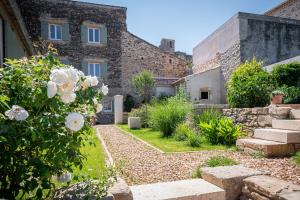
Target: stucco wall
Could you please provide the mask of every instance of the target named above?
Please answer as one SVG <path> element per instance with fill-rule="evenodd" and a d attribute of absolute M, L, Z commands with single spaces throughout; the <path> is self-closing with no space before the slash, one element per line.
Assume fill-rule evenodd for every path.
<path fill-rule="evenodd" d="M 180 58 L 173 53 L 167 52 L 151 44 L 132 34 L 128 32 L 124 31 L 122 34 L 122 79 L 123 93 L 125 97 L 127 93 L 136 98 L 138 97 L 132 85 L 132 77 L 137 74 L 144 70 L 148 70 L 152 72 L 155 77 L 182 77 L 188 74 L 189 71 L 185 60 Z"/>
<path fill-rule="evenodd" d="M 220 68 L 216 68 L 216 69 L 209 70 L 205 72 L 196 74 L 190 75 L 185 78 L 186 88 L 189 96 L 193 102 L 203 104 L 216 104 L 225 103 L 225 102 L 222 96 L 222 91 L 220 90 L 224 89 L 224 82 L 222 78 L 221 70 Z M 210 91 L 210 96 L 209 100 L 201 100 L 200 97 L 200 90 L 201 88 L 206 89 Z"/>

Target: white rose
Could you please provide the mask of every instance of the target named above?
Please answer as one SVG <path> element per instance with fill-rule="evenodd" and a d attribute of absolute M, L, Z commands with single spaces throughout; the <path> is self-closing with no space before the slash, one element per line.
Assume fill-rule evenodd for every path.
<path fill-rule="evenodd" d="M 68 74 L 64 71 L 66 70 L 60 69 L 54 69 L 53 71 L 52 69 L 50 76 L 50 80 L 54 82 L 59 85 L 68 82 Z"/>
<path fill-rule="evenodd" d="M 60 96 L 63 103 L 68 104 L 75 101 L 76 97 L 76 94 L 72 92 L 70 93 L 64 93 Z"/>
<path fill-rule="evenodd" d="M 29 115 L 29 113 L 23 108 L 17 105 L 13 105 L 11 110 L 6 111 L 5 114 L 10 120 L 16 119 L 14 120 L 18 121 L 22 121 L 27 119 Z"/>
<path fill-rule="evenodd" d="M 47 94 L 48 98 L 51 98 L 55 96 L 57 92 L 57 86 L 55 82 L 51 81 L 50 80 L 47 84 Z"/>
<path fill-rule="evenodd" d="M 108 86 L 103 84 L 101 90 L 104 95 L 107 95 L 109 91 Z"/>
<path fill-rule="evenodd" d="M 76 88 L 76 83 L 74 82 L 71 81 L 58 85 L 58 94 L 62 95 L 66 93 L 70 93 L 74 92 Z"/>
<path fill-rule="evenodd" d="M 98 78 L 95 76 L 94 76 L 90 78 L 90 85 L 93 87 L 98 85 Z"/>
<path fill-rule="evenodd" d="M 61 182 L 67 182 L 71 181 L 71 176 L 72 176 L 70 172 L 65 172 L 67 173 L 64 173 L 58 177 L 57 178 L 58 181 Z"/>
<path fill-rule="evenodd" d="M 72 131 L 79 131 L 84 125 L 84 119 L 82 115 L 78 113 L 70 113 L 66 118 L 65 124 L 67 128 L 71 130 Z"/>
<path fill-rule="evenodd" d="M 85 76 L 83 72 L 79 70 L 77 71 L 79 78 L 81 78 Z"/>
<path fill-rule="evenodd" d="M 79 81 L 79 79 L 78 70 L 76 69 L 72 66 L 72 67 L 65 69 L 66 74 L 68 75 L 68 79 L 73 82 L 75 82 L 75 83 Z"/>
<path fill-rule="evenodd" d="M 98 113 L 102 111 L 103 109 L 103 105 L 101 104 L 97 104 L 96 107 L 96 112 Z"/>

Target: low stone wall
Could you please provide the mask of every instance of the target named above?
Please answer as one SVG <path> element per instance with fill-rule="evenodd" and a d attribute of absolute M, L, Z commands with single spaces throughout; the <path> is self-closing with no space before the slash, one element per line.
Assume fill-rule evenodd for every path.
<path fill-rule="evenodd" d="M 289 113 L 291 109 L 290 107 L 279 107 L 275 105 L 271 105 L 268 107 L 246 108 L 236 108 L 224 109 L 222 110 L 224 115 L 233 119 L 236 124 L 240 124 L 243 125 L 243 129 L 251 135 L 253 134 L 254 130 L 254 129 L 259 128 L 271 127 L 272 125 L 272 119 L 276 118 L 277 119 L 285 119 L 289 117 Z"/>

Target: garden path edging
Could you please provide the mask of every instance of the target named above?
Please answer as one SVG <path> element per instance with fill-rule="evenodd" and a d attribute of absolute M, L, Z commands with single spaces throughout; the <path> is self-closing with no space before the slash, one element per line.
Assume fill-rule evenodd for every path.
<path fill-rule="evenodd" d="M 103 149 L 104 150 L 107 157 L 107 165 L 110 166 L 114 166 L 114 162 L 111 154 L 109 151 L 107 146 L 99 131 L 99 127 L 100 129 L 99 125 L 93 127 L 96 129 L 96 134 L 102 145 Z"/>

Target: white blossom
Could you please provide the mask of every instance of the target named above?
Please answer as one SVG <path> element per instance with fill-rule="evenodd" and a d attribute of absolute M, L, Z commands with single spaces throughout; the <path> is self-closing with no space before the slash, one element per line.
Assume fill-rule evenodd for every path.
<path fill-rule="evenodd" d="M 66 93 L 71 93 L 75 91 L 76 87 L 76 83 L 71 81 L 67 82 L 58 86 L 58 92 L 61 96 L 62 95 Z"/>
<path fill-rule="evenodd" d="M 97 77 L 86 76 L 85 79 L 81 85 L 83 89 L 88 89 L 86 88 L 96 86 L 98 85 L 98 81 Z"/>
<path fill-rule="evenodd" d="M 58 181 L 61 182 L 67 182 L 71 181 L 71 178 L 72 176 L 70 172 L 65 172 L 67 173 L 64 173 L 58 177 L 57 178 Z"/>
<path fill-rule="evenodd" d="M 27 119 L 29 115 L 29 113 L 23 108 L 17 105 L 13 105 L 11 110 L 6 111 L 5 114 L 10 120 L 16 119 L 14 120 L 18 121 L 22 121 Z"/>
<path fill-rule="evenodd" d="M 95 76 L 91 77 L 91 78 L 90 82 L 92 87 L 97 86 L 99 82 L 97 77 Z"/>
<path fill-rule="evenodd" d="M 58 85 L 60 85 L 68 82 L 68 75 L 65 71 L 64 69 L 54 69 L 53 71 L 52 69 L 50 76 L 50 80 L 54 82 Z"/>
<path fill-rule="evenodd" d="M 57 93 L 57 86 L 55 82 L 51 81 L 50 80 L 47 84 L 47 94 L 48 98 L 50 98 L 54 97 Z"/>
<path fill-rule="evenodd" d="M 96 112 L 98 113 L 102 111 L 103 109 L 103 105 L 98 103 L 96 106 Z"/>
<path fill-rule="evenodd" d="M 72 66 L 69 68 L 65 69 L 66 74 L 67 72 L 68 78 L 69 80 L 75 82 L 75 83 L 79 81 L 79 79 L 78 70 L 76 69 Z"/>
<path fill-rule="evenodd" d="M 76 97 L 76 94 L 73 92 L 69 93 L 64 93 L 60 96 L 63 103 L 67 104 L 75 101 Z"/>
<path fill-rule="evenodd" d="M 84 119 L 82 115 L 78 113 L 70 113 L 66 118 L 65 124 L 67 128 L 71 130 L 72 131 L 79 131 L 84 125 Z"/>
<path fill-rule="evenodd" d="M 102 93 L 105 95 L 107 95 L 109 91 L 108 86 L 103 84 L 101 88 Z"/>

